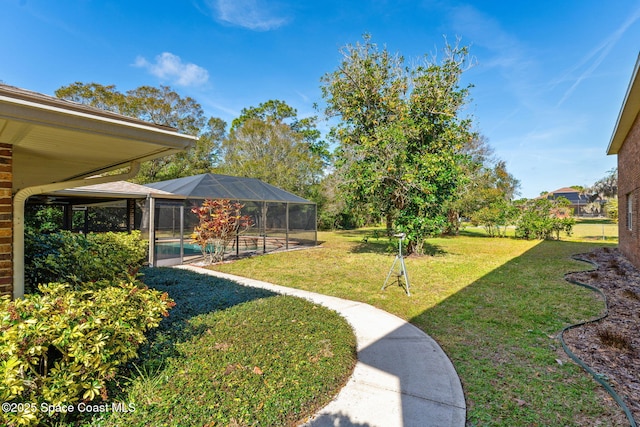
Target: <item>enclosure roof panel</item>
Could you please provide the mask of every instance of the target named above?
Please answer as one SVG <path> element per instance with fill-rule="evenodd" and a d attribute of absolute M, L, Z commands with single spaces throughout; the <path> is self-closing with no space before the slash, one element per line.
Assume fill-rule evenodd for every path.
<path fill-rule="evenodd" d="M 125 197 L 130 198 L 144 198 L 150 195 L 157 197 L 176 197 L 168 192 L 125 181 L 117 181 L 109 183 L 90 185 L 81 187 L 71 188 L 50 193 L 52 195 L 94 196 L 95 197 L 101 196 L 121 198 Z"/>
<path fill-rule="evenodd" d="M 312 202 L 254 178 L 249 178 L 215 174 L 202 174 L 189 177 L 174 179 L 145 185 L 151 188 L 185 196 L 189 198 L 210 198 L 215 199 L 220 198 L 236 200 L 302 203 L 308 204 Z"/>

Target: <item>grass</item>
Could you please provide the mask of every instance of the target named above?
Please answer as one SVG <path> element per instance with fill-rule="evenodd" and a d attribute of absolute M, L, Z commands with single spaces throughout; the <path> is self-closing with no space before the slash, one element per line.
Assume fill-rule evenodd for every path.
<path fill-rule="evenodd" d="M 617 243 L 618 228 L 618 224 L 606 219 L 579 219 L 573 229 L 571 240 L 601 241 Z"/>
<path fill-rule="evenodd" d="M 178 303 L 141 351 L 141 355 L 128 380 L 121 380 L 120 390 L 112 390 L 111 399 L 133 406 L 136 411 L 95 416 L 90 425 L 111 426 L 184 426 L 189 425 L 212 426 L 293 426 L 329 402 L 346 381 L 355 363 L 355 338 L 349 324 L 335 312 L 302 299 L 277 295 L 268 291 L 245 287 L 231 282 L 182 270 L 159 268 L 147 270 L 144 280 L 150 286 L 167 292 Z"/>
<path fill-rule="evenodd" d="M 309 250 L 268 255 L 217 266 L 217 270 L 368 303 L 406 319 L 435 338 L 452 360 L 462 380 L 468 408 L 467 424 L 500 426 L 539 425 L 608 425 L 611 409 L 602 402 L 597 384 L 576 365 L 567 361 L 556 336 L 564 326 L 594 317 L 603 310 L 603 304 L 592 292 L 567 282 L 562 278 L 566 272 L 590 268 L 585 264 L 572 261 L 570 255 L 590 251 L 601 245 L 613 246 L 615 239 L 611 234 L 604 242 L 595 240 L 603 224 L 579 223 L 572 238 L 561 241 L 528 241 L 482 237 L 482 230 L 467 230 L 462 237 L 429 239 L 427 251 L 431 256 L 406 259 L 411 285 L 411 298 L 396 286 L 379 290 L 393 261 L 395 243 L 375 235 L 380 233 L 370 229 L 319 234 L 321 247 Z"/>
<path fill-rule="evenodd" d="M 575 241 L 596 241 L 617 243 L 618 228 L 618 224 L 606 218 L 578 218 L 573 228 L 571 236 L 567 236 L 562 233 L 562 238 L 566 240 Z M 475 226 L 465 223 L 461 230 L 461 235 L 482 237 L 487 235 L 483 227 Z M 516 228 L 512 226 L 507 229 L 507 237 L 514 237 Z"/>

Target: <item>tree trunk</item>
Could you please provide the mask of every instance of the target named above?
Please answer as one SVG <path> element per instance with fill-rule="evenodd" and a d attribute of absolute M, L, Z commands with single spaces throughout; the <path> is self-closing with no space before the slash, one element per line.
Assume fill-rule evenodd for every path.
<path fill-rule="evenodd" d="M 390 210 L 386 214 L 386 231 L 388 236 L 390 236 L 394 234 L 393 225 L 393 216 Z"/>
<path fill-rule="evenodd" d="M 413 254 L 416 250 L 416 242 L 410 240 L 406 242 L 405 249 L 405 255 L 408 256 Z"/>
<path fill-rule="evenodd" d="M 451 209 L 450 208 L 447 215 L 448 219 L 447 234 L 456 235 L 460 234 L 459 233 L 459 223 L 460 225 L 459 216 L 459 212 L 455 210 Z"/>

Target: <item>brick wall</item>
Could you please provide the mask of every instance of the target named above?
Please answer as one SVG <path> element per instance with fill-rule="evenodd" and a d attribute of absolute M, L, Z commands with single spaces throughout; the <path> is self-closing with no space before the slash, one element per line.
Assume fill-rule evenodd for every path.
<path fill-rule="evenodd" d="M 622 252 L 636 267 L 640 269 L 640 120 L 637 116 L 632 128 L 618 153 L 618 189 L 619 211 L 619 247 Z M 629 197 L 631 197 L 632 219 L 630 230 L 627 218 Z"/>
<path fill-rule="evenodd" d="M 13 239 L 13 213 L 12 184 L 13 180 L 12 169 L 12 146 L 8 144 L 0 144 L 0 295 L 6 294 L 13 295 L 13 265 L 12 261 Z"/>

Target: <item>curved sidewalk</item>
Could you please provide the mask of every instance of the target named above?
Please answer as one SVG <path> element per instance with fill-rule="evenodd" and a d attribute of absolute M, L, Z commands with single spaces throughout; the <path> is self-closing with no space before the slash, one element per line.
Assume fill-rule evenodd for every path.
<path fill-rule="evenodd" d="M 282 294 L 301 297 L 334 310 L 341 314 L 352 326 L 357 339 L 358 361 L 348 382 L 334 399 L 302 426 L 309 427 L 338 426 L 343 427 L 452 427 L 465 425 L 466 411 L 464 396 L 459 378 L 450 360 L 436 342 L 421 330 L 396 316 L 367 304 L 290 288 L 192 266 L 178 266 L 185 269 L 235 281 L 243 285 L 267 289 Z"/>

